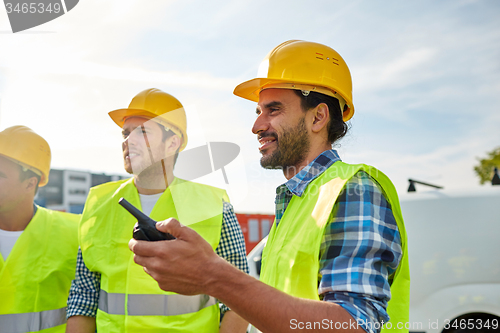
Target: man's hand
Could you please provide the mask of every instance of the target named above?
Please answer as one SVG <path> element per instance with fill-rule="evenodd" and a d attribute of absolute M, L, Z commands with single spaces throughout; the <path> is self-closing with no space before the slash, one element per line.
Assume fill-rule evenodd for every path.
<path fill-rule="evenodd" d="M 338 304 L 293 297 L 261 282 L 239 270 L 218 256 L 204 239 L 193 230 L 181 225 L 175 218 L 157 223 L 157 230 L 170 233 L 178 239 L 173 240 L 152 242 L 131 240 L 128 245 L 135 254 L 134 258 L 135 262 L 143 266 L 146 272 L 152 276 L 158 283 L 161 289 L 187 295 L 208 294 L 218 299 L 228 306 L 236 314 L 251 323 L 262 331 L 276 333 L 292 331 L 290 322 L 293 318 L 299 322 L 319 322 L 325 319 L 349 323 L 354 318 Z M 366 333 L 361 327 L 357 327 L 344 332 Z M 235 328 L 231 324 L 227 328 Z"/>
<path fill-rule="evenodd" d="M 206 287 L 210 280 L 208 272 L 214 268 L 222 259 L 215 253 L 209 243 L 204 240 L 200 235 L 190 228 L 182 225 L 175 219 L 171 218 L 157 223 L 156 228 L 162 232 L 169 233 L 177 238 L 174 240 L 150 242 L 131 239 L 129 243 L 130 250 L 134 252 L 134 261 L 138 264 L 143 266 L 145 271 L 157 281 L 161 290 L 170 291 L 186 295 L 207 294 Z"/>

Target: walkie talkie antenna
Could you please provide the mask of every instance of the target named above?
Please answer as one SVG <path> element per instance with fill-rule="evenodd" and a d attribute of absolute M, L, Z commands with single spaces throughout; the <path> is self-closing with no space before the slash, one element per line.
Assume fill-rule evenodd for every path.
<path fill-rule="evenodd" d="M 156 221 L 150 218 L 131 204 L 125 199 L 121 198 L 118 203 L 134 216 L 138 221 L 134 227 L 133 234 L 133 238 L 138 240 L 155 241 L 168 240 L 175 239 L 175 237 L 168 233 L 164 233 L 156 229 Z"/>
<path fill-rule="evenodd" d="M 147 218 L 149 219 L 149 217 L 148 217 L 138 209 L 127 201 L 126 199 L 122 198 L 120 199 L 119 200 L 119 204 L 123 207 L 138 220 L 139 223 L 143 223 L 143 220 Z"/>

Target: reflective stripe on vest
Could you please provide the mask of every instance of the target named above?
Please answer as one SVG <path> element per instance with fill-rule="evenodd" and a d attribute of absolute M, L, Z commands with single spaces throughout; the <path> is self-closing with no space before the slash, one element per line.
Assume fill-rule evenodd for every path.
<path fill-rule="evenodd" d="M 0 315 L 0 325 L 2 333 L 17 333 L 34 332 L 58 326 L 66 323 L 66 307 L 58 309 L 38 312 L 37 312 Z"/>
<path fill-rule="evenodd" d="M 128 294 L 127 309 L 128 315 L 133 316 L 172 316 L 193 313 L 197 312 L 205 308 L 216 304 L 215 298 L 205 295 L 188 296 L 176 294 L 163 295 L 155 294 Z M 98 309 L 104 312 L 115 315 L 125 315 L 125 293 L 108 293 L 101 289 L 99 296 L 99 302 Z"/>

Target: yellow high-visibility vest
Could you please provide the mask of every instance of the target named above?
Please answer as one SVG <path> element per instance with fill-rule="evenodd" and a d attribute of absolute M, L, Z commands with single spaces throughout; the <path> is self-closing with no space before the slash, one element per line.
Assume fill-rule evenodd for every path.
<path fill-rule="evenodd" d="M 383 331 L 390 328 L 398 332 L 409 332 L 404 327 L 409 319 L 409 305 L 410 279 L 407 249 L 407 238 L 396 190 L 388 177 L 378 170 L 370 166 L 362 164 L 352 165 L 337 161 L 322 174 L 310 183 L 301 197 L 293 196 L 277 228 L 275 222 L 270 232 L 266 246 L 263 252 L 261 281 L 293 296 L 309 299 L 319 300 L 318 289 L 319 259 L 320 245 L 334 205 L 346 182 L 360 170 L 365 171 L 379 183 L 390 205 L 397 223 L 402 242 L 402 257 L 391 284 L 391 299 L 388 303 L 388 313 L 391 320 L 383 326 Z"/>
<path fill-rule="evenodd" d="M 6 260 L 0 256 L 0 332 L 18 333 L 33 332 L 65 332 L 66 324 L 66 305 L 71 283 L 75 276 L 76 262 L 78 250 L 78 223 L 80 215 L 58 212 L 39 207 L 34 216 L 18 239 Z"/>
<path fill-rule="evenodd" d="M 89 270 L 101 273 L 99 304 L 97 315 L 97 327 L 99 332 L 158 332 L 164 329 L 170 332 L 219 332 L 219 308 L 214 298 L 207 295 L 185 296 L 161 290 L 155 280 L 144 271 L 143 267 L 134 263 L 133 254 L 128 247 L 136 219 L 117 203 L 121 196 L 141 210 L 140 198 L 132 179 L 104 184 L 90 190 L 79 229 L 80 244 L 84 261 Z M 225 191 L 212 187 L 182 180 L 176 178 L 158 200 L 149 216 L 157 222 L 172 217 L 198 232 L 215 250 L 220 240 L 222 222 L 223 200 L 228 201 Z"/>

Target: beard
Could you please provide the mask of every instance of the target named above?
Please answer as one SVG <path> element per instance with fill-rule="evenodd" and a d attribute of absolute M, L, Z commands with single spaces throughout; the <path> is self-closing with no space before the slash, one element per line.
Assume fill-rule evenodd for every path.
<path fill-rule="evenodd" d="M 134 175 L 141 176 L 149 176 L 154 175 L 160 173 L 162 173 L 162 167 L 161 160 L 160 162 L 148 163 L 145 165 L 135 166 L 130 169 L 133 169 L 129 173 Z"/>
<path fill-rule="evenodd" d="M 152 161 L 149 155 L 146 155 L 144 159 L 142 155 L 140 159 L 137 159 L 137 158 L 133 161 L 125 161 L 124 164 L 125 171 L 130 174 L 135 175 L 139 175 L 143 172 L 149 172 L 146 170 L 150 169 L 154 169 L 157 162 Z"/>
<path fill-rule="evenodd" d="M 275 133 L 262 133 L 260 137 L 270 136 L 276 139 L 277 144 L 277 148 L 270 154 L 262 157 L 260 163 L 263 168 L 270 169 L 282 169 L 294 167 L 303 161 L 304 161 L 310 149 L 310 143 L 305 122 L 305 115 L 299 122 L 297 126 L 284 129 L 280 137 Z"/>
<path fill-rule="evenodd" d="M 148 163 L 144 168 L 143 166 L 132 169 L 126 171 L 130 174 L 134 175 L 135 180 L 137 185 L 145 189 L 163 190 L 167 188 L 169 183 L 174 179 L 169 177 L 169 172 L 172 172 L 169 168 L 170 163 L 174 163 L 172 158 L 166 158 L 163 160 L 161 160 L 152 164 Z"/>

